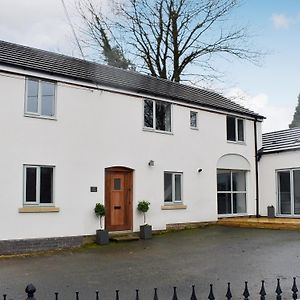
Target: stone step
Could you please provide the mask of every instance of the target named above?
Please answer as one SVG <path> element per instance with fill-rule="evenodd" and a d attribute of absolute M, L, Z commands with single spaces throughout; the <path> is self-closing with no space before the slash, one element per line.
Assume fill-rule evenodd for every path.
<path fill-rule="evenodd" d="M 138 235 L 133 233 L 129 233 L 131 234 L 115 235 L 110 235 L 110 240 L 113 241 L 118 242 L 122 242 L 135 241 L 140 239 Z"/>
<path fill-rule="evenodd" d="M 138 233 L 135 233 L 131 230 L 128 230 L 124 231 L 115 231 L 109 232 L 109 237 L 111 241 L 119 242 L 134 241 L 139 240 L 139 236 Z"/>

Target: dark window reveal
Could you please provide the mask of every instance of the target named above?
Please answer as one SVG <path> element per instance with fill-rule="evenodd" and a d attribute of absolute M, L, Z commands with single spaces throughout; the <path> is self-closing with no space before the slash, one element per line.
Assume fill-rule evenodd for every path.
<path fill-rule="evenodd" d="M 40 170 L 40 203 L 52 203 L 52 193 L 53 193 L 52 189 L 53 177 L 53 168 L 45 167 L 41 167 Z"/>
<path fill-rule="evenodd" d="M 144 126 L 145 128 L 149 128 L 161 131 L 165 131 L 170 132 L 171 130 L 171 104 L 166 102 L 150 100 L 146 99 L 145 101 L 144 99 Z"/>
<path fill-rule="evenodd" d="M 190 127 L 192 128 L 196 128 L 198 127 L 197 120 L 197 112 L 193 111 L 190 111 Z"/>
<path fill-rule="evenodd" d="M 26 202 L 36 202 L 36 190 L 37 176 L 37 172 L 36 168 L 32 168 L 28 167 L 27 169 L 26 167 Z"/>
<path fill-rule="evenodd" d="M 182 173 L 178 173 L 166 172 L 164 174 L 164 202 L 168 203 L 177 202 L 182 202 Z"/>
<path fill-rule="evenodd" d="M 144 126 L 148 128 L 153 128 L 153 101 L 151 100 L 144 100 Z"/>
<path fill-rule="evenodd" d="M 244 141 L 244 121 L 243 119 L 239 119 L 231 116 L 227 116 L 227 140 L 230 141 Z"/>
<path fill-rule="evenodd" d="M 156 101 L 156 130 L 167 131 L 171 132 L 171 104 L 169 103 L 158 101 Z"/>
<path fill-rule="evenodd" d="M 31 166 L 25 166 L 25 197 L 24 202 L 28 204 L 48 204 L 53 203 L 53 167 Z"/>

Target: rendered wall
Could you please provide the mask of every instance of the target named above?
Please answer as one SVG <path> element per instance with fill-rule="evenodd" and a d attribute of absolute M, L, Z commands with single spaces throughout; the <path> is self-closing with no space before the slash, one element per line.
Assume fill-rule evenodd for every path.
<path fill-rule="evenodd" d="M 133 204 L 133 229 L 137 231 L 143 217 L 136 212 L 136 205 L 139 200 L 147 200 L 152 203 L 147 218 L 154 230 L 163 229 L 170 223 L 213 221 L 217 220 L 216 179 L 216 168 L 218 159 L 225 154 L 240 154 L 251 163 L 247 181 L 248 188 L 247 203 L 248 214 L 255 214 L 255 170 L 253 121 L 245 120 L 245 144 L 227 143 L 226 138 L 226 115 L 198 110 L 198 118 L 199 130 L 192 130 L 189 125 L 190 109 L 179 105 L 173 105 L 173 134 L 143 131 L 143 103 L 141 98 L 58 83 L 57 90 L 57 120 L 52 120 L 24 117 L 25 76 L 1 74 L 0 81 L 2 115 L 0 119 L 1 136 L 0 177 L 0 240 L 12 239 L 68 236 L 94 234 L 99 222 L 92 212 L 96 202 L 104 202 L 104 168 L 114 166 L 124 166 L 134 169 Z M 59 213 L 19 213 L 18 209 L 23 206 L 23 164 L 55 165 L 54 186 L 54 196 L 55 206 L 61 208 Z M 188 205 L 186 210 L 162 210 L 164 195 L 163 179 L 164 171 L 172 171 L 183 172 L 183 204 Z M 90 186 L 98 186 L 98 193 L 90 193 Z M 149 160 L 154 160 L 156 166 L 148 167 Z M 201 173 L 196 172 L 198 168 L 204 169 Z"/>
<path fill-rule="evenodd" d="M 271 154 L 264 154 L 261 159 L 259 163 L 260 193 L 260 214 L 266 216 L 267 214 L 267 206 L 273 205 L 277 214 L 277 207 L 278 209 L 277 200 L 277 194 L 276 171 L 278 170 L 296 168 L 300 168 L 300 150 L 294 151 L 289 151 Z"/>

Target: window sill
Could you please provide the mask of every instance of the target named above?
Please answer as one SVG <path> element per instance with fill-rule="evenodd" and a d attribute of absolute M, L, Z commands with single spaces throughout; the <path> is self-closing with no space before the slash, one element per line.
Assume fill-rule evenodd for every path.
<path fill-rule="evenodd" d="M 199 130 L 199 128 L 197 127 L 190 127 L 191 130 Z"/>
<path fill-rule="evenodd" d="M 183 209 L 187 209 L 187 205 L 179 204 L 166 204 L 168 205 L 163 205 L 161 206 L 161 210 L 174 210 Z"/>
<path fill-rule="evenodd" d="M 58 207 L 45 207 L 37 206 L 35 207 L 23 207 L 18 209 L 18 212 L 21 213 L 48 213 L 59 212 L 60 210 L 60 208 Z"/>
<path fill-rule="evenodd" d="M 43 119 L 57 121 L 57 119 L 54 115 L 53 117 L 49 116 L 38 115 L 25 113 L 24 116 L 25 117 L 32 118 Z"/>
<path fill-rule="evenodd" d="M 244 141 L 233 141 L 227 140 L 227 143 L 233 144 L 246 145 L 246 142 Z"/>
<path fill-rule="evenodd" d="M 144 127 L 143 130 L 143 131 L 150 132 L 158 133 L 162 134 L 173 135 L 173 132 L 166 131 L 162 131 L 149 128 Z"/>

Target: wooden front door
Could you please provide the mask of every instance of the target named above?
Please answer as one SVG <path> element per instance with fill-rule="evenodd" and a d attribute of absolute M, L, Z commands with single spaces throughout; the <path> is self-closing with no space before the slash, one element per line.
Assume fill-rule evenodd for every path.
<path fill-rule="evenodd" d="M 106 230 L 111 231 L 132 230 L 132 188 L 133 182 L 132 178 L 133 170 L 121 167 L 113 167 L 105 170 L 105 203 L 106 211 L 105 224 Z"/>

